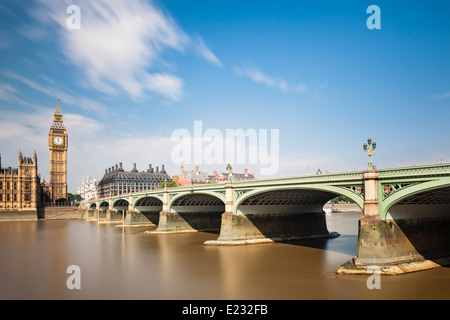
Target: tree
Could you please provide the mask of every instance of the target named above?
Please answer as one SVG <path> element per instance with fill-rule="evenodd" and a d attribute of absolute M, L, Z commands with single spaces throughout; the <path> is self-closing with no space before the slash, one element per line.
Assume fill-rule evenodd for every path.
<path fill-rule="evenodd" d="M 169 182 L 162 182 L 158 187 L 158 189 L 163 189 L 165 185 L 165 183 L 167 188 L 178 187 L 178 186 L 175 181 L 171 181 Z"/>
<path fill-rule="evenodd" d="M 330 202 L 337 203 L 342 201 L 344 202 L 348 202 L 353 203 L 355 202 L 351 199 L 345 196 L 341 195 L 341 196 L 336 197 L 330 200 Z"/>
<path fill-rule="evenodd" d="M 67 197 L 68 202 L 72 202 L 74 200 L 82 201 L 83 200 L 81 196 L 82 195 L 77 194 L 74 194 L 68 193 L 68 199 Z"/>

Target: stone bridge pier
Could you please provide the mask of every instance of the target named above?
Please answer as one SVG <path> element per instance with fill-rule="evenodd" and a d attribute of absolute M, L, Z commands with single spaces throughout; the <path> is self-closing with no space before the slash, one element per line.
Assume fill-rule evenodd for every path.
<path fill-rule="evenodd" d="M 265 243 L 272 243 L 276 241 L 285 241 L 309 238 L 335 237 L 340 235 L 335 232 L 329 232 L 327 228 L 325 214 L 323 207 L 326 202 L 336 196 L 336 194 L 322 190 L 281 188 L 277 190 L 250 193 L 236 202 L 233 197 L 233 187 L 229 182 L 226 187 L 226 210 L 222 216 L 220 235 L 218 240 L 206 241 L 204 245 L 239 245 Z"/>
<path fill-rule="evenodd" d="M 384 183 L 377 170 L 366 170 L 364 174 L 365 197 L 364 206 L 364 215 L 359 221 L 357 249 L 354 258 L 337 269 L 337 274 L 367 274 L 368 267 L 375 266 L 380 267 L 380 273 L 393 275 L 439 267 L 449 263 L 450 249 L 450 188 L 447 182 L 442 182 L 440 178 L 431 183 L 422 178 L 417 181 L 401 184 Z M 396 187 L 398 192 L 395 196 L 391 194 Z"/>
<path fill-rule="evenodd" d="M 339 235 L 335 232 L 329 232 L 323 206 L 334 197 L 342 195 L 352 200 L 361 208 L 363 215 L 358 223 L 358 238 L 355 256 L 336 270 L 338 274 L 366 274 L 371 267 L 378 266 L 383 274 L 398 274 L 427 269 L 450 264 L 450 163 L 423 166 L 326 174 L 236 182 L 223 184 L 210 184 L 141 192 L 92 201 L 88 215 L 97 220 L 106 214 L 108 219 L 122 219 L 125 212 L 125 225 L 150 224 L 157 225 L 156 233 L 194 232 L 201 230 L 216 230 L 220 233 L 216 240 L 205 241 L 204 245 L 241 245 L 321 237 L 332 238 Z"/>
<path fill-rule="evenodd" d="M 153 232 L 158 233 L 176 233 L 219 230 L 221 226 L 221 214 L 225 211 L 225 206 L 223 200 L 213 195 L 206 193 L 182 193 L 173 197 L 169 202 L 169 195 L 167 189 L 163 190 L 163 198 L 162 211 L 160 212 L 158 228 Z"/>

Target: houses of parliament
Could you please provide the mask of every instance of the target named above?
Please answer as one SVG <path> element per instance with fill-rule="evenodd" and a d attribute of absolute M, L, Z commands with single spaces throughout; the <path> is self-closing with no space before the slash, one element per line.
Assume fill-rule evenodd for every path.
<path fill-rule="evenodd" d="M 38 158 L 35 150 L 32 157 L 25 157 L 20 149 L 18 155 L 18 168 L 9 167 L 4 169 L 1 162 L 2 158 L 0 153 L 0 210 L 25 211 L 33 211 L 47 203 L 54 203 L 58 200 L 63 198 L 67 199 L 68 188 L 67 183 L 67 162 L 68 136 L 66 128 L 63 122 L 63 115 L 60 109 L 58 97 L 57 105 L 50 128 L 48 136 L 49 158 L 49 180 L 41 179 L 38 167 Z"/>

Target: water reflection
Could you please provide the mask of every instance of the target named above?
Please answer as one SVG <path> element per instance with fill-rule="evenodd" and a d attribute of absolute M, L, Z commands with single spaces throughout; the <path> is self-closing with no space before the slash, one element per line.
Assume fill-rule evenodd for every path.
<path fill-rule="evenodd" d="M 0 267 L 0 299 L 379 299 L 449 299 L 450 269 L 444 268 L 395 277 L 383 277 L 381 290 L 367 290 L 365 276 L 336 276 L 335 269 L 355 254 L 358 215 L 328 215 L 328 230 L 341 233 L 339 238 L 307 240 L 284 243 L 231 247 L 219 247 L 203 246 L 204 241 L 217 239 L 218 233 L 154 234 L 143 232 L 150 227 L 129 227 L 123 229 L 112 224 L 100 224 L 96 222 L 70 221 L 0 222 L 0 253 L 2 260 Z M 66 286 L 66 268 L 73 263 L 81 268 L 81 290 L 68 290 Z"/>

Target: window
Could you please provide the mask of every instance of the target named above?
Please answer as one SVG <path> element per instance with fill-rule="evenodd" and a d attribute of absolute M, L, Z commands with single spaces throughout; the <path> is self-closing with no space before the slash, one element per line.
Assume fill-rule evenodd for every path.
<path fill-rule="evenodd" d="M 0 182 L 0 190 L 4 189 L 3 188 L 3 182 Z"/>
<path fill-rule="evenodd" d="M 25 193 L 24 196 L 24 201 L 27 201 L 25 202 L 30 201 L 31 201 L 31 198 L 29 193 Z"/>
<path fill-rule="evenodd" d="M 14 182 L 13 185 L 14 190 L 17 190 L 17 182 Z"/>

